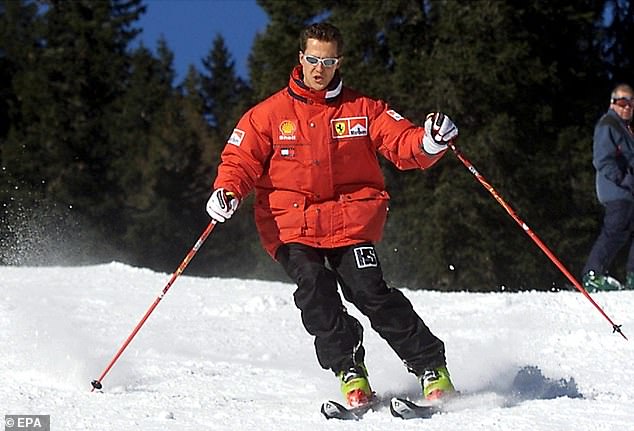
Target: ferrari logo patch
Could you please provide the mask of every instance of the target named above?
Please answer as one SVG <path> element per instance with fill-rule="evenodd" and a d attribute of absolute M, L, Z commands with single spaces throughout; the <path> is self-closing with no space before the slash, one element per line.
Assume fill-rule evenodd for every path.
<path fill-rule="evenodd" d="M 337 139 L 344 138 L 366 136 L 368 135 L 368 117 L 347 117 L 345 118 L 339 118 L 331 120 L 332 137 Z"/>

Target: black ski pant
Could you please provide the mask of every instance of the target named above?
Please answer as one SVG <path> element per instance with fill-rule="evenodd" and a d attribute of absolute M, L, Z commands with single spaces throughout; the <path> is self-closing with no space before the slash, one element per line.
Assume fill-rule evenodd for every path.
<path fill-rule="evenodd" d="M 626 200 L 617 200 L 604 203 L 605 211 L 601 231 L 592 248 L 586 264 L 583 270 L 583 275 L 592 270 L 597 274 L 602 275 L 609 267 L 620 249 L 629 241 L 631 241 L 626 266 L 626 272 L 634 272 L 634 241 L 632 241 L 632 237 L 634 229 L 634 202 Z"/>
<path fill-rule="evenodd" d="M 356 306 L 369 320 L 373 329 L 388 343 L 413 374 L 422 375 L 426 369 L 445 365 L 444 343 L 434 336 L 414 310 L 409 300 L 397 289 L 389 288 L 383 279 L 383 274 L 375 248 L 370 242 L 332 249 L 320 249 L 297 243 L 291 243 L 279 247 L 276 257 L 292 280 L 298 285 L 293 298 L 301 313 L 302 322 L 308 332 L 315 337 L 314 343 L 318 360 L 321 366 L 336 373 L 348 369 L 364 360 L 364 350 L 362 346 L 362 327 L 359 321 L 347 313 L 337 289 L 338 283 L 345 299 Z"/>

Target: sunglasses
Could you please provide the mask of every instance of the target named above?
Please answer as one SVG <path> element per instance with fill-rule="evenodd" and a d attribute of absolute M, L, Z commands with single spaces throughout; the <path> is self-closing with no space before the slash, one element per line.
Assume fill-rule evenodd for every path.
<path fill-rule="evenodd" d="M 634 107 L 634 98 L 631 96 L 623 96 L 625 97 L 613 98 L 611 99 L 611 103 L 623 108 L 628 107 Z"/>
<path fill-rule="evenodd" d="M 303 58 L 311 65 L 316 66 L 320 63 L 326 68 L 329 68 L 333 67 L 339 62 L 339 58 L 334 57 L 330 58 L 320 58 L 315 56 L 304 54 Z"/>

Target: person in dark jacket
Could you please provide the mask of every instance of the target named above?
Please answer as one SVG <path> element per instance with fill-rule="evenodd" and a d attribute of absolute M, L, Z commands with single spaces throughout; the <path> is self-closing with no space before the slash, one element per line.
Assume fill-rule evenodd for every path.
<path fill-rule="evenodd" d="M 626 84 L 619 84 L 612 90 L 609 109 L 596 124 L 593 139 L 593 165 L 596 170 L 596 191 L 599 202 L 604 206 L 605 210 L 601 231 L 592 248 L 583 272 L 583 283 L 585 288 L 590 291 L 605 290 L 634 289 L 634 242 L 632 238 L 634 231 L 634 136 L 631 122 L 634 108 L 634 93 L 632 87 Z M 630 241 L 630 248 L 626 266 L 626 281 L 624 285 L 608 275 L 607 270 L 620 249 Z"/>

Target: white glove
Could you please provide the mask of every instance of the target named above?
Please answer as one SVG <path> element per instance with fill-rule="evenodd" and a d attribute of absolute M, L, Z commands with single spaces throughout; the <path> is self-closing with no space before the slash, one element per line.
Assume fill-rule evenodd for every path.
<path fill-rule="evenodd" d="M 210 217 L 218 222 L 224 222 L 232 216 L 236 210 L 239 204 L 239 200 L 230 192 L 225 191 L 222 187 L 218 189 L 214 190 L 209 199 L 206 206 L 206 210 Z"/>
<path fill-rule="evenodd" d="M 440 113 L 431 113 L 427 115 L 424 125 L 425 132 L 422 143 L 424 151 L 432 155 L 437 154 L 447 148 L 447 143 L 458 137 L 458 129 L 447 115 Z"/>

